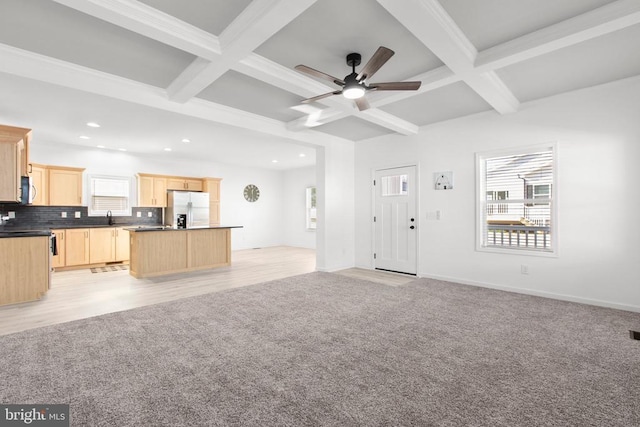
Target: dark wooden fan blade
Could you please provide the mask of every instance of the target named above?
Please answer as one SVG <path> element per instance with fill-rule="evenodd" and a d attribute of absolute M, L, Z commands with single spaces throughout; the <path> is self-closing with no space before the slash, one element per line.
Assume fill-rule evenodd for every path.
<path fill-rule="evenodd" d="M 367 110 L 370 106 L 368 102 L 364 96 L 354 100 L 359 110 L 362 111 Z"/>
<path fill-rule="evenodd" d="M 373 83 L 369 85 L 369 90 L 415 90 L 419 89 L 421 85 L 421 81 L 411 81 L 407 82 L 395 82 L 377 83 Z"/>
<path fill-rule="evenodd" d="M 332 76 L 304 65 L 298 65 L 294 68 L 301 72 L 305 73 L 314 77 L 330 81 L 331 82 L 340 86 L 344 86 L 345 82 L 341 79 Z"/>
<path fill-rule="evenodd" d="M 358 82 L 359 81 L 370 78 L 376 72 L 394 55 L 394 51 L 385 47 L 380 46 L 365 66 L 360 72 L 357 77 Z"/>
<path fill-rule="evenodd" d="M 303 103 L 308 103 L 316 101 L 330 96 L 335 95 L 341 94 L 341 91 L 333 91 L 335 92 L 331 92 L 323 94 L 310 98 L 300 101 Z"/>

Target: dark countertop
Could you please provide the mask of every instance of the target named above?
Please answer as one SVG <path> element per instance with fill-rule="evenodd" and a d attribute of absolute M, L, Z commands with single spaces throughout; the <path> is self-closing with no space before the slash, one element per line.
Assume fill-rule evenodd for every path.
<path fill-rule="evenodd" d="M 7 238 L 28 237 L 32 237 L 51 236 L 51 230 L 18 230 L 16 231 L 0 231 L 0 238 Z"/>
<path fill-rule="evenodd" d="M 134 226 L 129 228 L 125 227 L 124 229 L 131 232 L 138 232 L 161 231 L 180 231 L 208 229 L 220 229 L 239 228 L 243 228 L 243 226 L 236 225 L 228 226 L 224 225 L 218 226 L 204 226 L 188 228 L 174 228 L 167 226 L 163 226 L 159 225 L 157 226 Z"/>

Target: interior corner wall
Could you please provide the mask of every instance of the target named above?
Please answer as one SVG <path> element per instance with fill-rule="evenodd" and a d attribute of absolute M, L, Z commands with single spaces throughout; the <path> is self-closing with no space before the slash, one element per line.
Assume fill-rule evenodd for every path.
<path fill-rule="evenodd" d="M 640 311 L 640 228 L 638 220 L 640 201 L 638 186 L 640 179 L 640 76 L 604 85 L 523 104 L 517 113 L 506 115 L 488 112 L 423 127 L 417 135 L 409 137 L 391 136 L 356 143 L 356 154 L 356 267 L 372 268 L 371 250 L 373 239 L 371 222 L 372 194 L 370 179 L 372 170 L 401 163 L 419 164 L 420 187 L 419 220 L 419 276 L 436 278 L 470 284 L 636 311 Z M 558 178 L 556 183 L 558 255 L 554 257 L 480 252 L 475 250 L 476 222 L 476 176 L 475 153 L 484 151 L 522 147 L 557 141 Z M 436 191 L 433 185 L 433 174 L 442 171 L 454 171 L 454 190 Z M 441 220 L 427 219 L 427 212 L 441 211 Z M 521 265 L 528 266 L 529 275 L 521 274 Z"/>
<path fill-rule="evenodd" d="M 136 173 L 146 173 L 195 177 L 221 177 L 221 224 L 226 225 L 242 225 L 243 228 L 232 230 L 232 250 L 283 245 L 283 229 L 282 200 L 284 196 L 283 172 L 265 169 L 236 166 L 190 159 L 181 159 L 175 156 L 168 158 L 160 156 L 138 156 L 134 154 L 110 150 L 103 150 L 66 144 L 50 144 L 37 140 L 30 146 L 30 161 L 37 163 L 85 168 L 85 187 L 87 187 L 86 175 L 91 174 L 98 174 L 135 177 Z M 249 184 L 256 184 L 260 190 L 260 198 L 254 203 L 247 202 L 243 196 L 243 188 Z M 133 199 L 137 200 L 136 193 Z"/>
<path fill-rule="evenodd" d="M 336 141 L 328 140 L 325 146 L 317 148 L 316 153 L 317 222 L 316 239 L 316 269 L 320 271 L 336 271 L 354 266 L 355 247 L 354 232 L 355 209 L 354 192 L 354 143 L 341 140 Z"/>
<path fill-rule="evenodd" d="M 316 169 L 314 165 L 313 167 L 301 168 L 289 170 L 283 172 L 283 239 L 283 244 L 289 246 L 313 249 L 316 249 L 316 230 L 307 230 L 306 217 L 306 188 L 316 186 Z"/>

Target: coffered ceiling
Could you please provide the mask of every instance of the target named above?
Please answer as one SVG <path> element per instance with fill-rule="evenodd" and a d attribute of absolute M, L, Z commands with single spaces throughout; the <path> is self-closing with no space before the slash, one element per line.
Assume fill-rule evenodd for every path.
<path fill-rule="evenodd" d="M 0 18 L 0 122 L 34 128 L 34 144 L 69 144 L 120 149 L 146 155 L 167 155 L 169 147 L 173 156 L 278 169 L 295 168 L 315 163 L 314 146 L 330 140 L 358 141 L 387 134 L 415 135 L 420 126 L 484 111 L 516 115 L 521 103 L 640 74 L 640 0 L 239 0 L 28 0 L 2 0 Z M 370 79 L 374 82 L 420 80 L 423 86 L 416 92 L 371 92 L 366 95 L 372 108 L 360 112 L 351 101 L 335 95 L 310 104 L 300 104 L 303 99 L 332 91 L 338 87 L 293 70 L 300 63 L 340 78 L 351 72 L 344 59 L 348 53 L 359 52 L 365 64 L 380 45 L 395 50 L 395 55 Z M 86 121 L 100 122 L 101 129 L 86 129 Z"/>

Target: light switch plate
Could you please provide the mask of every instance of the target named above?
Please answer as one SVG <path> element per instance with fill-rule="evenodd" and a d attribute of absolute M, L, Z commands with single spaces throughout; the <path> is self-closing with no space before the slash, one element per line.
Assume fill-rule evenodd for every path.
<path fill-rule="evenodd" d="M 13 211 L 9 211 L 8 213 L 8 217 L 11 219 L 15 219 L 15 212 Z"/>
<path fill-rule="evenodd" d="M 153 213 L 152 212 L 148 212 L 148 216 L 149 218 L 153 217 Z"/>
<path fill-rule="evenodd" d="M 142 213 L 138 211 L 136 214 L 137 217 L 140 218 L 141 218 L 142 214 L 141 216 Z"/>
<path fill-rule="evenodd" d="M 75 218 L 81 218 L 81 212 L 79 211 L 75 211 Z"/>
<path fill-rule="evenodd" d="M 67 212 L 61 212 L 61 218 L 67 218 Z"/>

